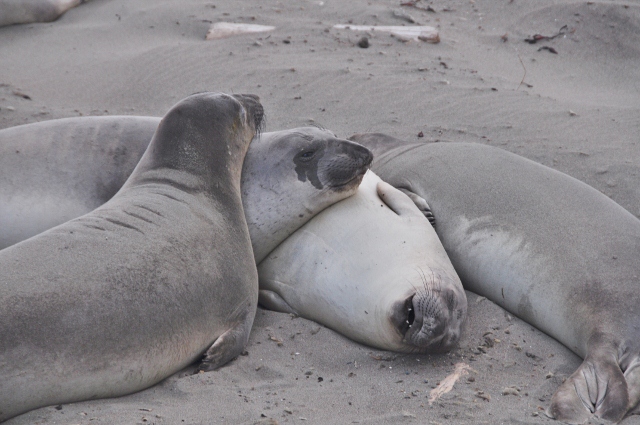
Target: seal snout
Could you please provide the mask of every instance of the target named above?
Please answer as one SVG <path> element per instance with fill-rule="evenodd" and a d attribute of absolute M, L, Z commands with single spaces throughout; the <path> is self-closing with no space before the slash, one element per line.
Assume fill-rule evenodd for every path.
<path fill-rule="evenodd" d="M 242 104 L 246 111 L 249 119 L 251 119 L 256 133 L 256 136 L 261 133 L 263 128 L 264 122 L 264 109 L 260 102 L 259 96 L 252 94 L 239 94 L 232 96 L 235 98 Z"/>
<path fill-rule="evenodd" d="M 335 188 L 358 186 L 373 161 L 373 155 L 371 151 L 365 147 L 354 142 L 344 140 L 340 140 L 341 144 L 339 146 L 338 152 L 331 158 L 331 162 L 326 167 L 327 180 L 331 182 L 330 187 Z"/>
<path fill-rule="evenodd" d="M 399 332 L 404 336 L 403 341 L 408 344 L 415 347 L 421 351 L 432 353 L 446 351 L 452 348 L 458 342 L 460 329 L 455 308 L 455 294 L 453 290 L 445 289 L 441 290 L 419 291 L 407 298 L 402 305 L 401 322 L 395 319 Z"/>

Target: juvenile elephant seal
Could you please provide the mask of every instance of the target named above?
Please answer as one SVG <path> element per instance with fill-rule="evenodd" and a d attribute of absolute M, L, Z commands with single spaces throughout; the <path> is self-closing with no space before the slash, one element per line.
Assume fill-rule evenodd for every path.
<path fill-rule="evenodd" d="M 255 96 L 205 93 L 193 95 L 175 105 L 163 118 L 149 146 L 132 175 L 114 198 L 94 211 L 0 252 L 0 421 L 41 406 L 122 395 L 147 388 L 204 356 L 204 369 L 219 367 L 240 354 L 248 338 L 257 306 L 257 275 L 241 201 L 240 183 L 243 158 L 262 118 L 262 108 Z"/>
<path fill-rule="evenodd" d="M 49 22 L 57 19 L 68 10 L 88 0 L 0 0 L 0 26 L 38 22 Z"/>
<path fill-rule="evenodd" d="M 553 395 L 548 415 L 568 423 L 584 423 L 593 413 L 599 417 L 618 422 L 626 415 L 639 413 L 640 387 L 640 282 L 640 220 L 598 191 L 571 177 L 503 150 L 478 144 L 456 143 L 412 144 L 380 134 L 363 134 L 351 138 L 373 149 L 376 157 L 372 168 L 393 186 L 407 190 L 427 200 L 437 220 L 436 230 L 465 288 L 488 298 L 559 341 L 584 359 L 582 365 Z"/>
<path fill-rule="evenodd" d="M 0 186 L 0 249 L 11 245 L 93 210 L 111 198 L 127 179 L 145 150 L 160 120 L 154 117 L 107 116 L 70 118 L 40 122 L 0 130 L 0 180 L 7 183 Z M 245 159 L 242 176 L 242 197 L 256 260 L 260 261 L 285 238 L 321 210 L 355 192 L 372 159 L 371 153 L 358 144 L 336 137 L 329 131 L 313 127 L 304 127 L 290 130 L 264 133 L 250 147 Z"/>
<path fill-rule="evenodd" d="M 260 303 L 270 309 L 296 314 L 325 325 L 356 341 L 382 349 L 404 352 L 439 352 L 451 349 L 458 340 L 467 307 L 466 297 L 460 281 L 431 225 L 409 198 L 369 172 L 355 195 L 325 209 L 283 242 L 259 265 Z"/>

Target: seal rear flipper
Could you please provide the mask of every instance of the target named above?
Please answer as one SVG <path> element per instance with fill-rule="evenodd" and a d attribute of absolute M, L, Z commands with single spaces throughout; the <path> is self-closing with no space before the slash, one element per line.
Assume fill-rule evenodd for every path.
<path fill-rule="evenodd" d="M 586 422 L 593 414 L 600 418 L 615 422 L 619 422 L 627 413 L 629 402 L 629 394 L 626 380 L 617 362 L 615 353 L 608 353 L 611 354 L 592 359 L 589 355 L 576 371 L 562 384 L 552 397 L 551 404 L 546 414 L 550 417 L 569 424 L 581 424 Z"/>
<path fill-rule="evenodd" d="M 273 291 L 269 290 L 259 290 L 259 304 L 265 308 L 271 310 L 279 312 L 293 314 L 298 315 L 298 313 L 292 308 L 289 305 L 279 294 Z"/>

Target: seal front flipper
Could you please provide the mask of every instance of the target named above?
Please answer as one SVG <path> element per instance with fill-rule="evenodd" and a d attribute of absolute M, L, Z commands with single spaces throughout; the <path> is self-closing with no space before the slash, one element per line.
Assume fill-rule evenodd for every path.
<path fill-rule="evenodd" d="M 552 397 L 551 404 L 546 413 L 550 417 L 571 424 L 581 424 L 586 422 L 592 414 L 600 418 L 615 422 L 622 420 L 630 409 L 637 405 L 640 392 L 638 388 L 640 381 L 639 369 L 636 361 L 623 372 L 619 363 L 618 349 L 613 345 L 609 345 L 605 348 L 600 345 L 593 352 L 589 352 L 584 361 L 580 366 L 560 387 Z"/>
<path fill-rule="evenodd" d="M 236 325 L 219 336 L 211 346 L 206 351 L 197 370 L 206 372 L 220 368 L 240 355 L 247 344 L 255 315 L 255 307 L 253 303 L 247 303 L 247 312 L 239 320 Z"/>
<path fill-rule="evenodd" d="M 397 189 L 383 181 L 377 183 L 377 192 L 381 200 L 392 210 L 397 214 L 401 216 L 410 216 L 422 215 L 423 211 L 419 209 L 418 205 L 416 205 L 415 201 L 408 196 L 405 196 L 406 189 L 404 190 Z"/>
<path fill-rule="evenodd" d="M 271 310 L 279 312 L 293 314 L 298 315 L 298 313 L 277 293 L 271 290 L 265 290 L 261 289 L 259 292 L 259 304 L 265 308 Z"/>
<path fill-rule="evenodd" d="M 420 196 L 408 189 L 400 187 L 396 188 L 409 197 L 423 214 L 429 221 L 434 228 L 436 224 L 436 220 L 432 211 L 426 200 Z"/>

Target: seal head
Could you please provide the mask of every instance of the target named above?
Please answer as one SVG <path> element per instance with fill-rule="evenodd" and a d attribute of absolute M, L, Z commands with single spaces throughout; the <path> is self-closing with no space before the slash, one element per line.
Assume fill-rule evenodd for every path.
<path fill-rule="evenodd" d="M 325 325 L 356 341 L 381 349 L 403 352 L 441 352 L 452 348 L 458 342 L 467 307 L 466 297 L 459 279 L 430 223 L 408 197 L 369 172 L 355 195 L 325 209 L 283 242 L 259 265 L 260 303 L 267 308 L 298 315 Z"/>
<path fill-rule="evenodd" d="M 329 131 L 314 127 L 303 127 L 289 130 L 265 133 L 255 140 L 245 159 L 242 178 L 243 202 L 253 245 L 255 258 L 257 264 L 288 236 L 318 213 L 331 205 L 356 193 L 361 182 L 373 159 L 372 153 L 359 144 L 337 137 Z"/>

